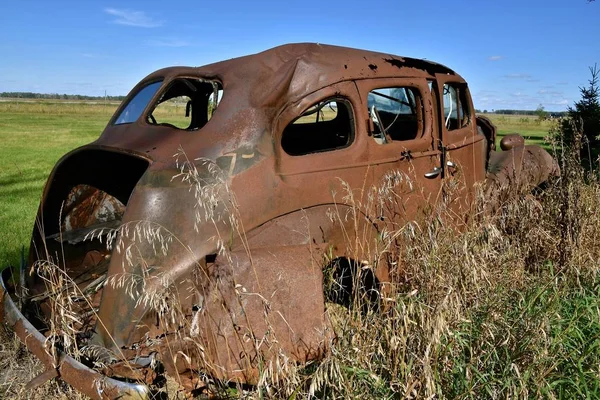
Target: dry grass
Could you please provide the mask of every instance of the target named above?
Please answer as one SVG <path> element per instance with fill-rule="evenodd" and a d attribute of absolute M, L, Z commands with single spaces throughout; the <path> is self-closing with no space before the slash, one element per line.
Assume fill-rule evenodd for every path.
<path fill-rule="evenodd" d="M 384 313 L 356 307 L 349 311 L 335 307 L 331 310 L 338 339 L 330 354 L 320 363 L 299 371 L 301 385 L 293 386 L 298 397 L 337 398 L 563 398 L 600 396 L 600 308 L 598 271 L 600 267 L 600 184 L 595 176 L 585 176 L 572 152 L 562 157 L 562 178 L 554 180 L 544 192 L 515 196 L 493 210 L 481 213 L 459 232 L 447 222 L 445 204 L 433 211 L 423 223 L 406 225 L 397 231 L 386 232 L 381 236 L 401 239 L 385 246 L 392 265 L 402 266 L 403 273 L 390 292 L 386 293 Z M 287 398 L 289 391 L 285 381 L 271 383 L 271 398 Z"/>
<path fill-rule="evenodd" d="M 448 183 L 448 201 L 428 211 L 419 222 L 389 228 L 382 232 L 377 250 L 358 271 L 355 281 L 359 285 L 361 271 L 375 270 L 383 259 L 397 270 L 395 283 L 383 295 L 381 308 L 365 307 L 364 291 L 355 291 L 354 306 L 349 309 L 330 304 L 326 307 L 338 338 L 323 361 L 305 366 L 273 363 L 262 369 L 257 387 L 219 386 L 222 396 L 250 398 L 320 398 L 335 399 L 358 398 L 598 398 L 600 394 L 600 283 L 598 275 L 600 264 L 600 183 L 595 176 L 586 176 L 577 163 L 578 152 L 558 153 L 563 174 L 542 192 L 519 194 L 491 209 L 483 198 L 478 199 L 473 218 L 459 231 L 451 222 L 453 183 Z M 244 235 L 235 212 L 235 201 L 216 198 L 230 193 L 218 178 L 216 192 L 204 182 L 184 153 L 180 153 L 182 172 L 177 178 L 189 183 L 198 203 L 197 222 L 210 221 L 219 226 L 224 222 L 238 235 Z M 354 218 L 358 227 L 362 213 L 377 217 L 395 202 L 394 196 L 410 189 L 409 177 L 391 173 L 379 187 L 369 189 L 358 197 L 349 188 L 340 201 L 352 207 L 350 215 L 332 214 L 332 218 Z M 3 374 L 0 385 L 5 397 L 25 396 L 21 385 L 35 375 L 39 366 L 10 336 L 5 336 L 0 358 Z M 158 314 L 168 318 L 166 325 L 181 317 L 169 281 L 165 280 L 162 291 L 150 292 L 142 297 L 155 307 Z M 79 396 L 60 384 L 50 381 L 31 397 Z M 359 232 L 357 237 L 349 237 L 351 248 L 369 247 Z M 161 232 L 147 231 L 136 240 L 155 241 Z M 228 207 L 223 215 L 206 213 L 216 204 Z M 216 237 L 222 255 L 227 256 L 227 247 L 222 237 Z M 188 325 L 181 335 L 186 335 L 192 327 Z"/>
<path fill-rule="evenodd" d="M 29 391 L 25 390 L 25 385 L 31 380 L 44 371 L 43 365 L 30 353 L 26 349 L 12 332 L 7 331 L 4 327 L 0 327 L 0 398 L 20 400 L 43 399 L 63 399 L 76 400 L 85 399 L 86 397 L 78 393 L 63 382 L 54 380 L 46 383 L 33 391 Z"/>

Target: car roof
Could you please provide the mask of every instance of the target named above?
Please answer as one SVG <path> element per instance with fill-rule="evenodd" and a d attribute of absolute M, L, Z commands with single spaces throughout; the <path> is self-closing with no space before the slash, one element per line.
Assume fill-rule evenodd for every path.
<path fill-rule="evenodd" d="M 399 77 L 434 79 L 436 74 L 447 74 L 459 77 L 454 71 L 441 64 L 425 60 L 351 48 L 313 43 L 298 43 L 279 46 L 259 53 L 231 59 L 199 67 L 173 67 L 162 69 L 148 76 L 144 81 L 155 79 L 159 77 L 184 75 L 199 76 L 210 79 L 217 79 L 223 82 L 224 88 L 246 89 L 253 100 L 254 105 L 273 105 L 284 96 L 287 101 L 295 101 L 322 88 L 342 81 L 363 79 Z"/>

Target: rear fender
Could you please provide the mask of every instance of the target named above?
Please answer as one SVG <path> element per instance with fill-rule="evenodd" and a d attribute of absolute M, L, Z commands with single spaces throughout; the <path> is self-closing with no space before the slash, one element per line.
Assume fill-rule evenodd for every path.
<path fill-rule="evenodd" d="M 186 354 L 187 357 L 166 357 L 163 361 L 170 374 L 194 377 L 193 369 L 200 369 L 219 379 L 254 384 L 258 382 L 259 370 L 288 364 L 282 361 L 290 359 L 300 363 L 321 358 L 327 350 L 334 335 L 325 308 L 320 257 L 323 249 L 316 246 L 312 248 L 303 245 L 254 249 L 250 255 L 242 251 L 234 252 L 227 256 L 220 256 L 206 266 L 206 286 L 201 289 L 198 304 L 194 305 L 188 337 L 175 343 L 168 343 L 169 351 L 162 354 Z"/>

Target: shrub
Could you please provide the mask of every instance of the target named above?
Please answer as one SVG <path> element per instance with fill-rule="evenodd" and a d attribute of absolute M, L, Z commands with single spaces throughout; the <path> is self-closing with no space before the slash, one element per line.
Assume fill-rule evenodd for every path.
<path fill-rule="evenodd" d="M 578 147 L 581 140 L 581 161 L 583 166 L 591 170 L 598 169 L 598 158 L 600 154 L 600 89 L 598 86 L 598 80 L 600 76 L 600 71 L 595 64 L 594 67 L 590 67 L 591 78 L 588 80 L 589 86 L 585 87 L 580 87 L 581 99 L 576 102 L 573 107 L 569 107 L 568 112 L 568 117 L 561 122 L 561 130 L 564 135 L 564 145 Z M 579 138 L 576 133 L 582 133 Z"/>

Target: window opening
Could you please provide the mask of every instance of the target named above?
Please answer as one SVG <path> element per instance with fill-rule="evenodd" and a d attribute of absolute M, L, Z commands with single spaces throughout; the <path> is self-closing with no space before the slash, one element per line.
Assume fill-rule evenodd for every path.
<path fill-rule="evenodd" d="M 157 125 L 186 130 L 196 130 L 201 128 L 211 119 L 219 104 L 223 94 L 222 86 L 217 82 L 191 78 L 179 78 L 172 81 L 167 90 L 163 93 L 146 118 L 148 123 L 152 125 Z"/>
<path fill-rule="evenodd" d="M 453 85 L 448 84 L 444 84 L 443 89 L 444 118 L 445 126 L 448 131 L 459 129 L 468 125 L 470 121 L 466 98 L 466 91 Z"/>
<path fill-rule="evenodd" d="M 417 89 L 408 87 L 390 87 L 386 88 L 378 88 L 370 91 L 367 98 L 368 110 L 370 119 L 373 123 L 371 132 L 376 142 L 380 144 L 385 144 L 391 141 L 403 141 L 415 139 L 420 135 L 423 129 L 423 108 L 421 98 Z"/>
<path fill-rule="evenodd" d="M 143 88 L 132 98 L 119 115 L 114 124 L 117 125 L 131 123 L 138 119 L 150 101 L 162 84 L 162 81 L 158 81 L 148 85 Z"/>
<path fill-rule="evenodd" d="M 347 100 L 339 98 L 332 98 L 314 104 L 288 125 L 284 130 L 282 136 L 282 148 L 288 155 L 297 156 L 340 149 L 350 145 L 354 137 L 354 122 L 351 107 Z"/>
<path fill-rule="evenodd" d="M 179 96 L 158 104 L 151 114 L 154 119 L 156 124 L 171 125 L 180 129 L 188 129 L 191 122 L 191 118 L 189 110 L 192 99 L 187 96 Z"/>

